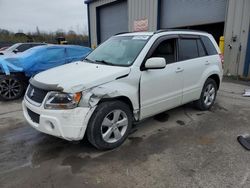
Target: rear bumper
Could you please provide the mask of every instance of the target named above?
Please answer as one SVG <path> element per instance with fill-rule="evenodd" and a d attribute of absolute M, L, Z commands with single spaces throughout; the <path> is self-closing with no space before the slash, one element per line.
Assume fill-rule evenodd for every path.
<path fill-rule="evenodd" d="M 74 109 L 64 110 L 52 110 L 44 109 L 42 105 L 39 107 L 33 105 L 25 99 L 24 99 L 22 104 L 23 108 L 23 113 L 25 118 L 30 125 L 39 131 L 44 133 L 65 139 L 70 141 L 77 140 L 81 140 L 85 133 L 87 127 L 88 121 L 91 116 L 94 109 L 79 107 Z"/>

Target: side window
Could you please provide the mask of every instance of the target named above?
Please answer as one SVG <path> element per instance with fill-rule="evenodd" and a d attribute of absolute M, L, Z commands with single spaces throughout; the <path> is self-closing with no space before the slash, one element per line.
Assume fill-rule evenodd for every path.
<path fill-rule="evenodd" d="M 216 49 L 213 44 L 209 38 L 205 36 L 201 36 L 201 38 L 204 44 L 207 51 L 208 55 L 213 55 L 218 54 Z"/>
<path fill-rule="evenodd" d="M 197 45 L 196 39 L 180 39 L 179 48 L 179 60 L 182 61 L 191 59 L 199 57 L 199 55 Z"/>
<path fill-rule="evenodd" d="M 167 64 L 171 63 L 176 62 L 176 49 L 175 45 L 176 43 L 176 39 L 168 39 L 166 40 L 161 42 L 156 48 L 151 56 L 152 57 L 161 57 L 165 58 Z"/>
<path fill-rule="evenodd" d="M 32 46 L 29 44 L 23 44 L 21 45 L 16 48 L 18 51 L 19 52 L 23 52 L 30 48 Z"/>
<path fill-rule="evenodd" d="M 207 55 L 207 54 L 202 43 L 200 39 L 198 39 L 197 42 L 198 49 L 199 55 L 199 57 L 203 57 Z"/>

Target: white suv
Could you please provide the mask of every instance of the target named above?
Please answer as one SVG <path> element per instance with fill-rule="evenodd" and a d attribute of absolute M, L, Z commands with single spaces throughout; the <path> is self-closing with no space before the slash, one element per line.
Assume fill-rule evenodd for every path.
<path fill-rule="evenodd" d="M 81 140 L 85 134 L 90 142 L 98 149 L 112 149 L 122 144 L 128 135 L 133 123 L 170 109 L 193 101 L 200 110 L 209 110 L 214 103 L 218 89 L 220 85 L 223 73 L 222 66 L 222 58 L 216 42 L 210 34 L 203 32 L 172 30 L 162 30 L 156 32 L 126 33 L 113 36 L 88 55 L 85 60 L 61 66 L 38 74 L 31 79 L 23 103 L 24 116 L 31 126 L 42 132 L 69 140 Z"/>

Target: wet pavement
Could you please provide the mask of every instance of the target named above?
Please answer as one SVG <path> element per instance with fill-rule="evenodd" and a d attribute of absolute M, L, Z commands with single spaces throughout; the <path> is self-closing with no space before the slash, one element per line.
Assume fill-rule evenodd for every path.
<path fill-rule="evenodd" d="M 210 187 L 250 187 L 250 152 L 243 149 L 238 143 L 236 139 L 239 134 L 250 133 L 250 98 L 245 98 L 241 95 L 247 86 L 234 83 L 225 82 L 222 86 L 214 106 L 210 111 L 202 112 L 197 110 L 190 104 L 174 109 L 145 120 L 136 126 L 125 143 L 120 147 L 112 151 L 101 152 L 92 147 L 86 140 L 79 142 L 70 142 L 41 133 L 30 127 L 23 118 L 21 108 L 21 101 L 0 103 L 0 187 L 110 187 Z"/>

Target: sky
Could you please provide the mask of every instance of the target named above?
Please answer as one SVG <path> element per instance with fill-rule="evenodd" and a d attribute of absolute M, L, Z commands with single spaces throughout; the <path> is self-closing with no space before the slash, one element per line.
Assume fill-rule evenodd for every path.
<path fill-rule="evenodd" d="M 66 31 L 72 30 L 80 34 L 87 34 L 87 7 L 84 3 L 84 0 L 0 0 L 0 29 L 6 29 L 15 32 L 21 31 L 24 32 L 31 32 L 36 31 L 36 27 L 38 27 L 40 31 L 53 32 L 59 29 Z"/>

